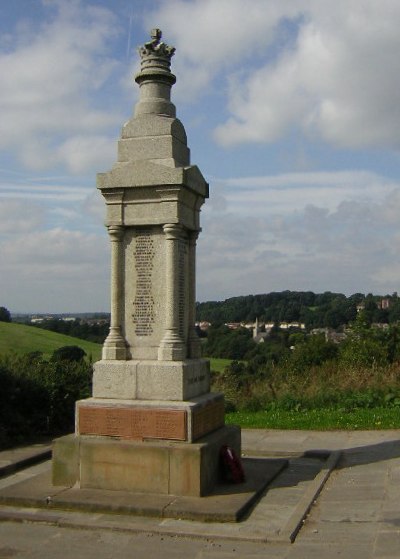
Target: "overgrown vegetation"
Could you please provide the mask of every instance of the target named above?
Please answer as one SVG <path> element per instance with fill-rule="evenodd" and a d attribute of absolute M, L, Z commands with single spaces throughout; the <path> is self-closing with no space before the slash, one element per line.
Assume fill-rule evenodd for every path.
<path fill-rule="evenodd" d="M 397 325 L 383 329 L 370 326 L 361 312 L 351 327 L 345 340 L 340 345 L 327 341 L 323 335 L 308 336 L 301 334 L 273 337 L 269 348 L 269 340 L 247 353 L 244 361 L 233 361 L 221 373 L 213 372 L 213 389 L 225 392 L 227 412 L 240 412 L 239 421 L 251 412 L 261 413 L 253 426 L 259 425 L 260 417 L 264 418 L 263 426 L 275 426 L 278 417 L 281 428 L 287 421 L 293 427 L 301 428 L 306 417 L 306 425 L 317 427 L 318 423 L 311 419 L 318 412 L 325 420 L 325 427 L 338 428 L 349 420 L 351 414 L 355 415 L 350 423 L 355 428 L 359 426 L 376 428 L 378 421 L 374 419 L 375 410 L 393 410 L 389 413 L 391 424 L 398 415 L 396 426 L 400 426 L 400 330 Z M 362 421 L 359 417 L 361 409 L 364 413 Z"/>
<path fill-rule="evenodd" d="M 77 360 L 66 357 L 66 352 L 55 352 L 49 360 L 44 359 L 40 352 L 33 352 L 22 356 L 10 354 L 0 357 L 0 449 L 33 438 L 69 432 L 74 429 L 74 418 L 75 400 L 89 397 L 92 372 L 92 364 L 82 359 Z M 79 352 L 75 351 L 75 358 Z"/>

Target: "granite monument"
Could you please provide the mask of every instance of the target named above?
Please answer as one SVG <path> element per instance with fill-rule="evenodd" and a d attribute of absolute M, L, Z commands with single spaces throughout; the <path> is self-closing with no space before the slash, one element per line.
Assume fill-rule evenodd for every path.
<path fill-rule="evenodd" d="M 97 184 L 107 207 L 106 221 L 111 247 L 111 322 L 109 334 L 103 346 L 102 359 L 94 365 L 92 398 L 76 402 L 76 433 L 55 440 L 53 456 L 53 485 L 77 485 L 83 488 L 110 489 L 162 494 L 201 496 L 209 493 L 218 482 L 220 448 L 229 445 L 240 456 L 240 429 L 224 424 L 224 395 L 210 392 L 209 362 L 201 357 L 200 342 L 195 331 L 196 243 L 200 230 L 200 209 L 208 195 L 208 185 L 197 166 L 191 164 L 185 129 L 176 116 L 176 109 L 171 100 L 171 89 L 176 79 L 170 68 L 175 49 L 164 43 L 160 29 L 152 29 L 151 39 L 140 48 L 141 70 L 134 78 L 140 89 L 140 96 L 132 117 L 122 128 L 117 161 L 109 172 L 98 174 Z"/>

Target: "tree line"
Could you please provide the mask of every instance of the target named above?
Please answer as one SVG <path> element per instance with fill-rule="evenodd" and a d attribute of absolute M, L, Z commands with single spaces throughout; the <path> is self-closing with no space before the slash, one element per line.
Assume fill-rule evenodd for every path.
<path fill-rule="evenodd" d="M 223 301 L 210 301 L 196 304 L 196 316 L 198 321 L 208 321 L 215 325 L 233 322 L 248 322 L 253 321 L 257 318 L 263 322 L 300 322 L 305 324 L 307 329 L 330 327 L 336 329 L 355 320 L 357 313 L 357 309 L 361 304 L 364 308 L 366 320 L 370 323 L 393 323 L 400 320 L 400 299 L 396 293 L 383 296 L 368 294 L 357 293 L 348 297 L 344 294 L 327 291 L 321 294 L 316 294 L 310 291 L 300 292 L 287 290 L 282 292 L 273 292 L 266 294 L 249 295 L 229 298 Z M 381 303 L 383 299 L 388 302 L 386 308 L 381 308 Z"/>

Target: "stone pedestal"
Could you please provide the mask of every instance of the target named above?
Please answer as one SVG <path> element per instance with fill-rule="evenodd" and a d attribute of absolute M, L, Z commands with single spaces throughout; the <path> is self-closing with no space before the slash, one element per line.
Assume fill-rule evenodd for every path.
<path fill-rule="evenodd" d="M 134 115 L 124 126 L 118 145 L 118 160 L 109 172 L 99 174 L 97 184 L 105 200 L 107 208 L 106 224 L 111 244 L 111 329 L 103 347 L 102 360 L 94 365 L 93 397 L 76 403 L 76 434 L 56 440 L 53 461 L 54 483 L 58 485 L 76 484 L 85 487 L 201 496 L 210 491 L 218 479 L 218 462 L 221 445 L 232 446 L 240 455 L 240 430 L 224 426 L 223 395 L 210 393 L 209 362 L 201 358 L 200 343 L 195 331 L 195 265 L 196 243 L 200 230 L 200 209 L 208 195 L 208 185 L 198 168 L 190 163 L 190 153 L 183 124 L 176 118 L 175 108 L 170 99 L 170 90 L 176 79 L 170 70 L 170 61 L 175 49 L 161 42 L 161 32 L 153 29 L 151 40 L 140 49 L 141 71 L 135 78 L 140 88 L 140 99 L 135 108 Z"/>
<path fill-rule="evenodd" d="M 209 494 L 219 481 L 219 451 L 222 445 L 230 445 L 240 456 L 240 433 L 235 426 L 226 426 L 190 444 L 172 441 L 168 442 L 156 440 L 148 441 L 115 440 L 107 437 L 94 437 L 70 435 L 56 440 L 54 447 L 53 474 L 53 485 L 78 485 L 82 488 L 135 491 L 141 493 L 151 493 L 202 497 Z"/>

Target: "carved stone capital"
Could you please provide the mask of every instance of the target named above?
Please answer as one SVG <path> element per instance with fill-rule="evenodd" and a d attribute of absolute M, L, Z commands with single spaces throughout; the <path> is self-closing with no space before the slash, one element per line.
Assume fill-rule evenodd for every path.
<path fill-rule="evenodd" d="M 184 228 L 181 225 L 177 224 L 166 224 L 163 226 L 163 230 L 167 240 L 177 240 L 186 237 Z"/>
<path fill-rule="evenodd" d="M 120 225 L 110 225 L 107 227 L 111 242 L 118 242 L 122 241 L 124 231 L 124 227 Z"/>

